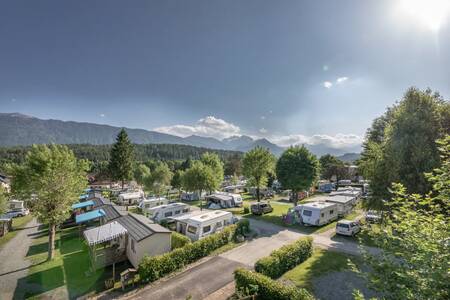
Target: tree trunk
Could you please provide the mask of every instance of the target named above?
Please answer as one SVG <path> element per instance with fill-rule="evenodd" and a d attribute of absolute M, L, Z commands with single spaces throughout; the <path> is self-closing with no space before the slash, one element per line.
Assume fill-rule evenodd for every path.
<path fill-rule="evenodd" d="M 56 225 L 54 224 L 49 224 L 49 236 L 48 255 L 48 259 L 49 261 L 53 259 L 54 255 L 55 245 L 55 241 Z"/>
<path fill-rule="evenodd" d="M 297 206 L 298 200 L 298 191 L 293 191 L 293 199 L 294 207 Z"/>
<path fill-rule="evenodd" d="M 201 198 L 202 190 L 200 190 L 199 193 L 200 207 L 201 211 L 203 208 L 203 202 Z"/>
<path fill-rule="evenodd" d="M 260 202 L 260 187 L 258 186 L 257 185 L 256 190 L 257 202 Z"/>
<path fill-rule="evenodd" d="M 122 178 L 121 182 L 122 190 L 124 189 L 124 181 Z"/>

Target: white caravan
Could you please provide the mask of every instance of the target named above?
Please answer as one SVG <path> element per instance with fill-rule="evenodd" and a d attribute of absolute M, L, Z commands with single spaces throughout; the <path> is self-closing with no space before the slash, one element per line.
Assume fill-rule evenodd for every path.
<path fill-rule="evenodd" d="M 237 194 L 222 192 L 216 192 L 212 194 L 204 197 L 207 201 L 207 207 L 211 209 L 229 208 L 236 207 L 241 207 L 243 204 L 241 195 Z"/>
<path fill-rule="evenodd" d="M 334 195 L 336 196 L 328 197 L 325 202 L 336 204 L 338 209 L 338 216 L 342 217 L 342 216 L 346 215 L 352 211 L 355 201 L 356 197 L 350 197 L 342 195 Z"/>
<path fill-rule="evenodd" d="M 157 206 L 146 210 L 146 213 L 147 217 L 154 221 L 158 223 L 169 218 L 175 217 L 190 212 L 190 206 L 184 203 L 176 202 L 178 203 L 172 203 L 170 204 Z"/>
<path fill-rule="evenodd" d="M 141 189 L 140 191 L 127 192 L 121 193 L 118 196 L 118 200 L 120 204 L 125 205 L 130 205 L 135 204 L 144 199 L 144 193 Z"/>
<path fill-rule="evenodd" d="M 223 211 L 219 210 L 215 211 L 206 210 L 208 211 L 197 211 L 177 217 L 171 218 L 171 219 L 176 221 L 176 231 L 185 235 L 193 241 L 195 241 L 214 233 L 221 231 L 224 227 L 233 223 L 233 216 L 231 212 Z"/>
<path fill-rule="evenodd" d="M 141 201 L 138 206 L 144 213 L 149 210 L 149 209 L 157 206 L 166 205 L 170 203 L 168 199 L 164 197 L 150 197 L 152 198 L 147 198 Z"/>
<path fill-rule="evenodd" d="M 310 202 L 297 206 L 296 210 L 300 212 L 301 221 L 305 224 L 313 225 L 314 226 L 319 226 L 330 223 L 338 218 L 338 209 L 337 205 L 333 203 L 321 202 Z"/>

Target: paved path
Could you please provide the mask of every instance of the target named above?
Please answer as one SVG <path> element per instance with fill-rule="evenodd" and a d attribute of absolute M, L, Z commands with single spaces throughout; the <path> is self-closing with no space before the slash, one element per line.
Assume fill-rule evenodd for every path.
<path fill-rule="evenodd" d="M 238 267 L 243 267 L 252 268 L 257 260 L 265 256 L 269 255 L 272 251 L 301 237 L 308 236 L 313 236 L 315 245 L 324 248 L 356 255 L 360 253 L 357 243 L 349 241 L 344 238 L 331 238 L 317 234 L 305 234 L 292 229 L 279 226 L 258 220 L 250 219 L 251 228 L 258 232 L 258 238 L 204 262 L 173 277 L 166 280 L 144 288 L 136 293 L 133 293 L 125 297 L 129 299 L 144 299 L 161 300 L 165 299 L 184 300 L 189 296 L 194 300 L 206 299 L 211 300 L 226 299 L 235 291 L 232 289 L 233 271 Z M 376 249 L 367 249 L 371 252 L 376 252 Z"/>
<path fill-rule="evenodd" d="M 25 259 L 28 249 L 32 242 L 31 238 L 38 230 L 38 224 L 35 218 L 22 228 L 17 235 L 1 248 L 0 253 L 0 299 L 4 300 L 13 299 L 18 281 L 27 275 L 28 269 L 30 265 L 29 261 Z M 17 292 L 16 297 L 17 299 Z"/>

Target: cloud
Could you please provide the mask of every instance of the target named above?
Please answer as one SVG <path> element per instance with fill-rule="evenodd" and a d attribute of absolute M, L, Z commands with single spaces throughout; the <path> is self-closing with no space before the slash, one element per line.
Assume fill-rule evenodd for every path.
<path fill-rule="evenodd" d="M 101 112 L 100 117 L 104 118 L 105 116 L 106 115 L 102 113 Z"/>
<path fill-rule="evenodd" d="M 328 71 L 329 70 L 329 66 L 327 65 L 323 65 L 322 69 L 324 70 L 322 71 Z"/>
<path fill-rule="evenodd" d="M 216 138 L 221 139 L 237 135 L 241 135 L 241 131 L 239 127 L 222 119 L 211 116 L 207 116 L 207 117 L 200 119 L 193 125 L 177 125 L 160 127 L 153 129 L 156 131 L 183 137 L 186 137 L 192 135 L 197 135 L 207 137 L 212 137 Z"/>
<path fill-rule="evenodd" d="M 260 118 L 261 120 L 265 120 L 267 118 L 265 116 L 261 116 Z"/>
<path fill-rule="evenodd" d="M 259 132 L 263 134 L 264 134 L 268 132 L 265 128 L 261 128 L 260 130 L 259 128 Z"/>
<path fill-rule="evenodd" d="M 339 149 L 343 149 L 351 147 L 360 146 L 363 140 L 363 137 L 358 135 L 352 134 L 337 134 L 333 136 L 329 135 L 318 134 L 310 136 L 307 136 L 299 134 L 293 134 L 295 135 L 277 136 L 271 137 L 271 141 L 275 143 L 280 146 L 286 147 L 292 145 L 299 145 L 303 144 L 308 145 L 322 145 L 333 148 Z"/>
<path fill-rule="evenodd" d="M 333 86 L 332 82 L 328 81 L 324 81 L 326 82 L 323 82 L 323 86 L 328 89 L 332 87 Z"/>
<path fill-rule="evenodd" d="M 348 80 L 348 77 L 339 77 L 336 81 L 337 84 L 339 84 L 343 83 Z"/>

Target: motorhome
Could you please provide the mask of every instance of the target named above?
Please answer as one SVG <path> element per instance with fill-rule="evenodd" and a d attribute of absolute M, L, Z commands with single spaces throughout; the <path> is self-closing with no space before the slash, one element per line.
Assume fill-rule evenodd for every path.
<path fill-rule="evenodd" d="M 169 218 L 175 217 L 184 214 L 189 213 L 191 210 L 190 206 L 184 203 L 176 202 L 177 203 L 172 203 L 170 204 L 157 206 L 146 210 L 145 214 L 146 214 L 148 218 L 158 223 Z"/>
<path fill-rule="evenodd" d="M 328 197 L 325 201 L 327 202 L 336 204 L 338 209 L 338 216 L 342 217 L 342 216 L 346 215 L 352 211 L 355 201 L 355 197 L 351 197 L 342 195 L 334 195 L 336 196 Z"/>
<path fill-rule="evenodd" d="M 149 209 L 157 206 L 166 205 L 170 203 L 170 202 L 167 198 L 163 197 L 152 197 L 142 200 L 138 205 L 138 206 L 144 213 L 149 210 Z"/>
<path fill-rule="evenodd" d="M 321 202 L 311 202 L 296 206 L 296 211 L 299 211 L 300 213 L 301 222 L 305 224 L 316 226 L 321 226 L 330 223 L 338 218 L 338 208 L 335 203 Z"/>
<path fill-rule="evenodd" d="M 223 211 L 219 210 L 213 211 L 208 210 L 206 211 L 197 211 L 177 217 L 170 218 L 176 222 L 176 231 L 185 235 L 193 241 L 195 241 L 214 233 L 221 231 L 224 227 L 233 223 L 233 216 L 231 212 Z"/>
<path fill-rule="evenodd" d="M 139 203 L 140 201 L 144 199 L 144 192 L 141 190 L 137 191 L 120 193 L 118 196 L 118 202 L 123 205 L 131 205 Z"/>
<path fill-rule="evenodd" d="M 237 194 L 222 192 L 217 192 L 210 195 L 204 196 L 207 201 L 207 207 L 211 209 L 229 208 L 236 207 L 240 207 L 244 204 L 243 203 L 241 195 Z"/>

